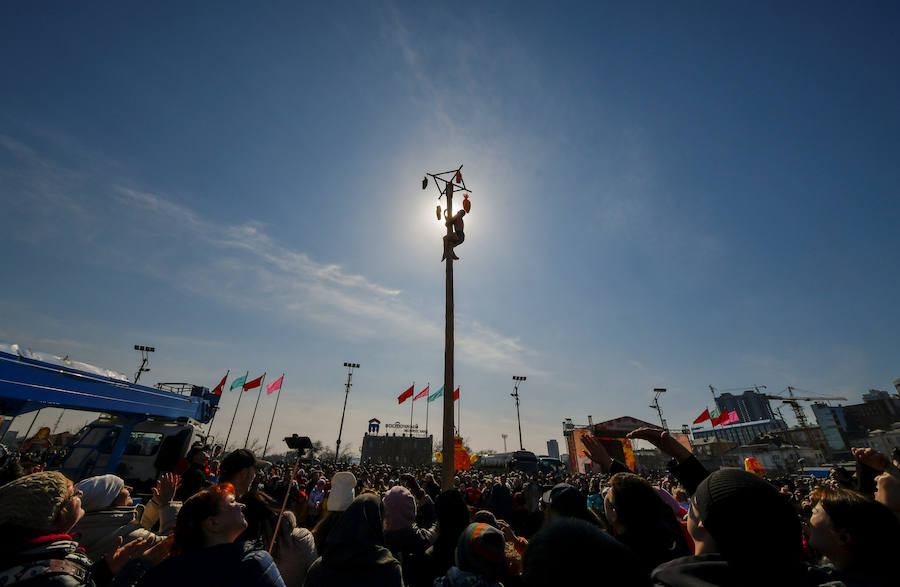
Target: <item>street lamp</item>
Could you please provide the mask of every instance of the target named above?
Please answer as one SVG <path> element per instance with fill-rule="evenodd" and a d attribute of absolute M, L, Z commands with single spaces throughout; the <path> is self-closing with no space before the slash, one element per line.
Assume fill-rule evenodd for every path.
<path fill-rule="evenodd" d="M 345 398 L 343 406 L 342 416 L 340 425 L 338 438 L 336 442 L 336 446 L 334 462 L 337 463 L 339 455 L 341 441 L 342 431 L 346 409 L 347 401 L 351 385 L 352 375 L 353 369 L 357 369 L 361 366 L 356 363 L 343 362 L 343 366 L 348 368 L 347 381 L 345 385 Z"/>
<path fill-rule="evenodd" d="M 518 387 L 520 382 L 526 381 L 527 377 L 521 376 L 513 376 L 512 379 L 516 382 L 514 386 L 514 393 L 510 394 L 511 396 L 515 398 L 516 404 L 517 414 L 518 428 L 520 444 L 520 450 L 524 450 L 522 436 L 521 427 L 521 423 L 519 407 L 519 400 Z"/>

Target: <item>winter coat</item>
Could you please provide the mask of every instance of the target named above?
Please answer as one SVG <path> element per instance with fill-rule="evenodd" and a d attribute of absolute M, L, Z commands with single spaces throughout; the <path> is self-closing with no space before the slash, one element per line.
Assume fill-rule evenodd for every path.
<path fill-rule="evenodd" d="M 141 505 L 135 506 L 111 508 L 86 513 L 74 527 L 73 532 L 79 543 L 91 560 L 96 560 L 116 548 L 118 538 L 123 537 L 123 544 L 142 538 L 152 538 L 156 542 L 162 540 L 163 536 L 155 534 L 144 525 L 144 517 L 148 526 L 152 526 L 162 515 L 162 528 L 167 533 L 173 524 L 178 508 L 174 506 L 167 506 L 161 509 L 153 500 L 146 507 Z"/>
<path fill-rule="evenodd" d="M 109 569 L 104 560 L 93 563 L 70 535 L 58 534 L 31 539 L 23 549 L 11 555 L 0 558 L 0 586 L 15 585 L 25 587 L 96 587 L 108 585 L 112 579 Z"/>
<path fill-rule="evenodd" d="M 425 551 L 436 540 L 436 532 L 432 529 L 428 530 L 416 527 L 411 527 L 403 529 L 384 532 L 385 545 L 396 559 L 401 563 L 403 575 L 408 584 L 414 577 L 422 577 L 427 571 L 425 559 Z"/>
<path fill-rule="evenodd" d="M 234 542 L 209 547 L 196 551 L 169 558 L 147 572 L 137 583 L 137 587 L 186 587 L 236 585 L 243 587 L 286 587 L 271 556 L 255 544 L 248 542 Z"/>
<path fill-rule="evenodd" d="M 282 514 L 282 521 L 279 525 L 279 533 L 272 554 L 283 580 L 288 587 L 300 587 L 304 582 L 307 570 L 318 556 L 311 531 L 297 526 L 295 515 L 291 512 L 287 511 Z M 246 507 L 244 514 L 248 524 L 247 529 L 239 536 L 238 541 L 255 541 L 267 548 L 271 542 L 278 518 L 277 513 L 270 510 L 265 503 L 265 497 L 254 492 L 241 499 Z"/>
<path fill-rule="evenodd" d="M 381 587 L 403 587 L 401 565 L 384 545 L 380 497 L 372 494 L 363 494 L 353 501 L 329 535 L 322 556 L 313 563 L 307 574 L 305 587 L 353 587 L 361 585 L 377 585 Z"/>

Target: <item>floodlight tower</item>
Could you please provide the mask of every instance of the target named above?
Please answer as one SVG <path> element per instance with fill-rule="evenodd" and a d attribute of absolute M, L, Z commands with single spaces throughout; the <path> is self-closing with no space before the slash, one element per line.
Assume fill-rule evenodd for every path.
<path fill-rule="evenodd" d="M 659 403 L 659 398 L 661 394 L 667 391 L 665 388 L 654 388 L 653 393 L 655 394 L 653 402 L 649 407 L 656 409 L 658 413 L 663 430 L 668 431 L 668 429 L 666 421 L 663 417 L 662 409 Z"/>
<path fill-rule="evenodd" d="M 511 396 L 515 398 L 517 413 L 518 428 L 520 444 L 520 450 L 524 450 L 523 443 L 521 427 L 520 413 L 519 406 L 519 398 L 518 389 L 519 383 L 527 380 L 527 377 L 521 376 L 513 376 L 512 379 L 516 382 L 514 386 L 514 393 L 510 394 Z"/>
<path fill-rule="evenodd" d="M 135 375 L 134 381 L 135 385 L 143 372 L 149 372 L 150 368 L 147 365 L 149 361 L 149 353 L 155 352 L 155 348 L 141 345 L 134 345 L 134 350 L 140 351 L 142 356 L 142 362 L 138 370 Z"/>
<path fill-rule="evenodd" d="M 343 362 L 343 366 L 348 368 L 347 381 L 345 385 L 345 398 L 343 406 L 342 416 L 340 425 L 338 438 L 336 442 L 335 458 L 333 462 L 337 463 L 339 457 L 339 453 L 341 441 L 342 431 L 345 415 L 347 402 L 350 390 L 353 370 L 361 367 L 356 363 Z"/>

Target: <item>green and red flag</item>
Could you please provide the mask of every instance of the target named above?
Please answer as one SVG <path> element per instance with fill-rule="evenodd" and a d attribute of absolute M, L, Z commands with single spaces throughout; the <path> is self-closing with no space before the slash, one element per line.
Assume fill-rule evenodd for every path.
<path fill-rule="evenodd" d="M 707 421 L 711 419 L 709 410 L 708 408 L 704 410 L 704 412 L 692 423 L 695 424 L 699 424 L 705 421 Z"/>

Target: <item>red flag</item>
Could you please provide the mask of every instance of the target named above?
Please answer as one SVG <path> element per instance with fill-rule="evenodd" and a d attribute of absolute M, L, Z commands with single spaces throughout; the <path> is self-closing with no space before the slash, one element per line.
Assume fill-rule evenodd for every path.
<path fill-rule="evenodd" d="M 453 396 L 453 400 L 455 401 L 459 399 L 460 395 L 460 389 L 459 387 L 454 391 Z"/>
<path fill-rule="evenodd" d="M 705 421 L 710 420 L 710 414 L 708 408 L 692 423 L 694 424 L 698 424 Z"/>
<path fill-rule="evenodd" d="M 217 395 L 221 395 L 225 383 L 228 376 L 229 370 L 220 382 L 212 391 L 213 394 Z"/>
<path fill-rule="evenodd" d="M 243 386 L 243 391 L 247 391 L 255 388 L 260 387 L 262 380 L 265 376 L 265 374 L 249 382 L 246 382 Z"/>
<path fill-rule="evenodd" d="M 713 426 L 722 425 L 729 420 L 729 412 L 723 411 L 720 415 L 716 417 L 711 419 Z"/>
<path fill-rule="evenodd" d="M 402 404 L 406 400 L 413 396 L 414 390 L 414 386 L 415 385 L 411 386 L 401 394 L 398 397 L 398 404 Z"/>
<path fill-rule="evenodd" d="M 413 402 L 414 401 L 423 397 L 427 397 L 429 393 L 430 385 L 429 385 L 413 398 Z"/>

